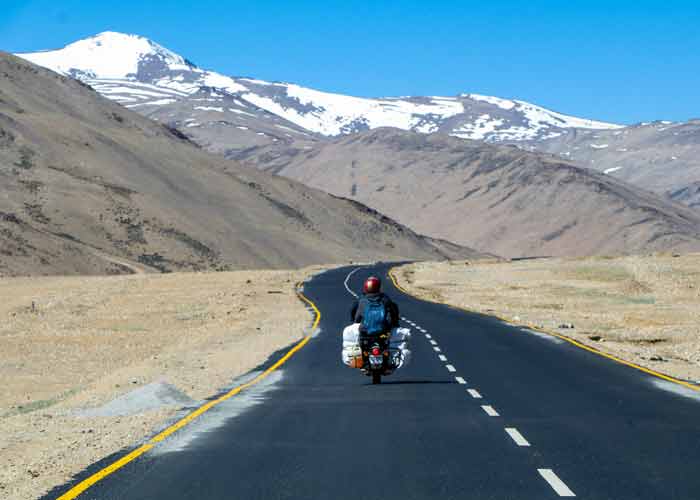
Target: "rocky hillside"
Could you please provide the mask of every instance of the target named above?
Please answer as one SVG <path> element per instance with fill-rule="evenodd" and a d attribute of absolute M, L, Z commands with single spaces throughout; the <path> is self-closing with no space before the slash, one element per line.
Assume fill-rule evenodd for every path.
<path fill-rule="evenodd" d="M 140 116 L 103 97 L 79 81 L 61 76 L 5 53 L 0 53 L 0 271 L 0 275 L 33 274 L 73 274 L 300 266 L 312 263 L 375 259 L 415 258 L 419 259 L 474 255 L 467 249 L 425 238 L 356 202 L 339 199 L 285 178 L 270 176 L 205 153 L 177 131 Z"/>
<path fill-rule="evenodd" d="M 618 130 L 575 130 L 547 140 L 532 142 L 527 145 L 530 149 L 552 153 L 583 166 L 597 170 L 694 207 L 700 207 L 700 119 L 675 123 L 664 121 L 637 125 Z"/>
<path fill-rule="evenodd" d="M 460 243 L 468 242 L 480 249 L 511 257 L 542 255 L 580 255 L 700 249 L 700 216 L 694 211 L 607 175 L 579 167 L 551 156 L 526 152 L 513 146 L 498 146 L 436 134 L 426 135 L 392 129 L 380 129 L 337 139 L 333 142 L 301 147 L 268 146 L 239 154 L 238 159 L 252 166 L 272 171 L 341 196 L 347 196 L 367 204 L 420 232 Z"/>

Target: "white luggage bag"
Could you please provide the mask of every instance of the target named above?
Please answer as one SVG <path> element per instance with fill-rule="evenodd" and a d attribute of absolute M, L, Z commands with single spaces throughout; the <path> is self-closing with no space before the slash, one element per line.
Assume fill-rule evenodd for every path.
<path fill-rule="evenodd" d="M 343 341 L 341 355 L 343 363 L 352 368 L 361 368 L 363 364 L 361 348 L 359 344 L 360 330 L 359 332 L 360 323 L 355 323 L 346 327 L 343 332 Z M 389 339 L 389 350 L 395 370 L 405 366 L 411 361 L 411 353 L 408 344 L 411 334 L 409 328 L 396 328 L 391 331 Z"/>

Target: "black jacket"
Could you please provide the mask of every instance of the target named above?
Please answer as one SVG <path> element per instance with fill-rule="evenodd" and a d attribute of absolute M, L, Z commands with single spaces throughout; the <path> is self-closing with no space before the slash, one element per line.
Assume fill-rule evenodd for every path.
<path fill-rule="evenodd" d="M 399 321 L 400 315 L 398 306 L 386 295 L 382 293 L 378 294 L 366 295 L 361 296 L 359 299 L 355 300 L 351 308 L 351 320 L 355 323 L 361 323 L 363 318 L 363 313 L 366 302 L 365 297 L 378 296 L 383 303 L 389 315 L 391 329 L 399 326 Z"/>

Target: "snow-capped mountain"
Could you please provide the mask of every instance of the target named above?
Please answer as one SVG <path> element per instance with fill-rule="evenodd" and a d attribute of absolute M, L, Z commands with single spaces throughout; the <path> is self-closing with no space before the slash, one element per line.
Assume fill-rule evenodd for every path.
<path fill-rule="evenodd" d="M 251 140 L 269 142 L 345 134 L 383 127 L 392 127 L 424 133 L 441 132 L 462 138 L 499 142 L 531 141 L 556 137 L 574 128 L 591 129 L 615 129 L 621 126 L 563 115 L 526 102 L 472 94 L 447 97 L 362 98 L 323 92 L 293 84 L 232 77 L 201 69 L 181 56 L 143 37 L 111 32 L 106 32 L 71 44 L 60 50 L 19 54 L 23 58 L 61 73 L 81 79 L 109 98 L 159 120 L 178 126 L 211 149 L 224 151 L 249 144 Z"/>

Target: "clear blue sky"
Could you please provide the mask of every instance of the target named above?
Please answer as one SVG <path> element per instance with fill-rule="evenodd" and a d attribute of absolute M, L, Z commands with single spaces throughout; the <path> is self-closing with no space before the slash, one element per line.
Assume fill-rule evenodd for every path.
<path fill-rule="evenodd" d="M 450 95 L 469 92 L 523 99 L 569 114 L 625 123 L 662 119 L 681 120 L 700 116 L 700 0 L 684 1 L 607 0 L 455 1 L 313 1 L 309 0 L 281 1 L 174 0 L 168 1 L 3 0 L 0 9 L 0 49 L 15 52 L 55 48 L 107 29 L 147 36 L 204 67 L 228 74 L 289 81 L 323 90 L 362 96 L 408 95 Z"/>

